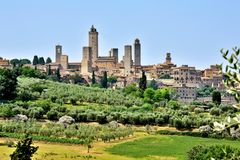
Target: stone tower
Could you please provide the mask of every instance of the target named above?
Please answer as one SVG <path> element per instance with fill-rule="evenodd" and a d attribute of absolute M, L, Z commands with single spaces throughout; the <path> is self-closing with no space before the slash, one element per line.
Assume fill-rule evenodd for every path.
<path fill-rule="evenodd" d="M 62 69 L 66 70 L 67 69 L 68 69 L 69 62 L 68 61 L 68 55 L 61 55 L 60 59 L 61 58 L 60 62 L 62 67 Z"/>
<path fill-rule="evenodd" d="M 90 47 L 83 47 L 83 54 L 81 66 L 81 73 L 85 75 L 91 73 L 92 71 L 92 48 Z"/>
<path fill-rule="evenodd" d="M 62 50 L 62 46 L 60 45 L 56 45 L 55 52 L 56 50 L 56 58 L 55 59 L 56 63 L 61 63 Z"/>
<path fill-rule="evenodd" d="M 141 66 L 141 47 L 140 40 L 139 39 L 135 39 L 134 46 L 134 62 L 135 66 Z"/>
<path fill-rule="evenodd" d="M 110 54 L 109 55 L 110 57 L 114 57 L 115 59 L 115 63 L 118 63 L 118 48 L 112 48 L 109 52 Z"/>
<path fill-rule="evenodd" d="M 167 53 L 166 55 L 166 59 L 165 63 L 167 64 L 171 64 L 171 53 Z"/>
<path fill-rule="evenodd" d="M 125 75 L 129 75 L 131 70 L 132 64 L 132 46 L 130 45 L 125 45 L 124 48 L 124 73 Z"/>
<path fill-rule="evenodd" d="M 93 48 L 92 49 L 92 63 L 93 67 L 96 67 L 96 61 L 98 57 L 98 33 L 96 29 L 97 28 L 94 28 L 93 24 L 89 32 L 89 47 Z"/>

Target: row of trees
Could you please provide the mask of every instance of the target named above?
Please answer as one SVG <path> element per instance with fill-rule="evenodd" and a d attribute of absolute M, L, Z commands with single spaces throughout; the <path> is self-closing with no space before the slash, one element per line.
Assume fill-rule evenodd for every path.
<path fill-rule="evenodd" d="M 45 57 L 38 57 L 36 54 L 33 59 L 33 60 L 32 64 L 35 65 L 39 65 L 37 64 L 43 65 L 47 64 L 52 63 L 52 61 L 50 57 L 47 57 L 46 62 L 44 58 Z"/>

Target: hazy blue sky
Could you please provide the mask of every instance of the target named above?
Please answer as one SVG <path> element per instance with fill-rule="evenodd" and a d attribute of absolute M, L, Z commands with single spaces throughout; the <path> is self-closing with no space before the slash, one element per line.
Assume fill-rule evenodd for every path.
<path fill-rule="evenodd" d="M 70 61 L 76 62 L 81 60 L 82 56 L 82 47 L 88 45 L 88 31 L 93 23 L 99 32 L 99 43 L 100 55 L 107 55 L 110 48 L 116 47 L 119 48 L 119 57 L 122 58 L 123 52 L 123 46 L 127 44 L 133 44 L 134 38 L 139 38 L 142 45 L 142 64 L 154 64 L 163 62 L 165 57 L 165 52 L 171 52 L 173 61 L 178 65 L 185 64 L 194 65 L 198 68 L 203 68 L 207 67 L 211 64 L 222 63 L 222 58 L 219 50 L 222 48 L 230 48 L 240 45 L 240 0 L 1 0 L 0 5 L 0 56 L 7 58 L 32 58 L 34 54 L 45 57 L 49 56 L 55 60 L 54 47 L 58 43 L 62 45 L 64 53 L 68 54 Z"/>

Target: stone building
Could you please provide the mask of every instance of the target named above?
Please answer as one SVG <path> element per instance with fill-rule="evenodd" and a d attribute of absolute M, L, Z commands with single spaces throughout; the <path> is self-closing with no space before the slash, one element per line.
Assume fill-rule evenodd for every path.
<path fill-rule="evenodd" d="M 92 26 L 89 32 L 89 45 L 87 46 L 91 47 L 92 53 L 92 63 L 93 67 L 96 67 L 96 63 L 98 56 L 98 33 L 95 27 L 94 29 L 94 26 Z"/>
<path fill-rule="evenodd" d="M 109 56 L 112 57 L 116 58 L 115 59 L 115 62 L 117 65 L 118 61 L 118 48 L 112 48 L 109 52 Z"/>
<path fill-rule="evenodd" d="M 134 65 L 137 66 L 141 66 L 141 47 L 140 40 L 139 39 L 135 39 L 134 44 Z"/>
<path fill-rule="evenodd" d="M 173 67 L 176 67 L 176 65 L 172 63 L 171 58 L 171 53 L 167 53 L 166 56 L 165 62 L 161 64 L 156 65 L 155 68 L 157 76 L 157 77 L 161 77 L 163 75 L 167 75 L 171 76 L 171 72 Z"/>
<path fill-rule="evenodd" d="M 56 45 L 55 50 L 56 54 L 54 55 L 56 56 L 55 61 L 57 63 L 61 63 L 62 50 L 62 46 L 60 45 Z"/>
<path fill-rule="evenodd" d="M 123 59 L 124 65 L 124 73 L 125 75 L 129 75 L 131 73 L 132 63 L 132 46 L 130 45 L 125 45 L 124 48 L 124 55 Z"/>
<path fill-rule="evenodd" d="M 174 88 L 176 91 L 178 95 L 178 100 L 184 102 L 190 102 L 194 101 L 197 97 L 196 88 L 197 90 L 197 85 L 195 84 L 179 84 L 177 83 L 173 85 L 172 88 Z"/>
<path fill-rule="evenodd" d="M 81 66 L 81 72 L 83 75 L 87 75 L 91 73 L 92 71 L 92 47 L 83 47 L 83 56 Z"/>
<path fill-rule="evenodd" d="M 195 67 L 190 67 L 187 65 L 183 65 L 179 67 L 176 67 L 172 68 L 172 77 L 175 79 L 177 83 L 181 83 L 186 84 L 186 83 L 195 84 L 200 84 L 201 82 L 201 72 L 195 69 Z"/>
<path fill-rule="evenodd" d="M 97 72 L 101 73 L 103 71 L 109 71 L 109 73 L 111 73 L 116 72 L 116 71 L 118 64 L 118 49 L 116 48 L 112 48 L 109 52 L 109 56 L 99 56 L 98 49 L 98 33 L 95 27 L 93 26 L 92 26 L 89 32 L 89 43 L 88 47 L 91 48 L 91 56 L 87 59 L 83 57 L 86 56 L 86 52 L 84 56 L 84 52 L 81 66 L 82 71 L 83 69 L 82 73 L 86 74 L 88 70 L 88 72 L 94 70 Z M 90 70 L 89 64 L 92 64 L 91 68 Z"/>
<path fill-rule="evenodd" d="M 210 86 L 214 87 L 221 88 L 221 87 L 223 83 L 222 80 L 223 82 L 223 76 L 224 75 L 220 74 L 220 70 L 218 66 L 216 65 L 211 65 L 210 68 L 204 70 L 203 72 L 203 76 L 201 77 L 202 81 L 202 85 L 205 86 Z"/>
<path fill-rule="evenodd" d="M 220 75 L 220 70 L 218 66 L 216 65 L 211 65 L 210 68 L 204 70 L 203 77 L 206 77 L 213 78 L 213 76 Z"/>
<path fill-rule="evenodd" d="M 10 63 L 9 60 L 3 59 L 1 56 L 0 58 L 0 68 L 5 68 L 10 67 Z"/>
<path fill-rule="evenodd" d="M 68 68 L 68 62 L 69 64 L 68 59 L 68 55 L 61 55 L 60 63 L 62 68 L 62 69 L 67 70 Z"/>

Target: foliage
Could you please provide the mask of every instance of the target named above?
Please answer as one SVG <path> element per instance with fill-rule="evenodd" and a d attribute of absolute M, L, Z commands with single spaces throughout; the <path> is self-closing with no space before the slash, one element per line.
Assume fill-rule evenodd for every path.
<path fill-rule="evenodd" d="M 213 87 L 207 86 L 204 87 L 198 88 L 197 87 L 196 93 L 197 91 L 197 96 L 200 97 L 207 97 L 212 95 L 213 91 L 217 90 Z"/>
<path fill-rule="evenodd" d="M 35 78 L 44 79 L 46 78 L 46 74 L 43 73 L 38 70 L 34 69 L 30 67 L 24 67 L 20 68 L 20 74 L 25 77 Z"/>
<path fill-rule="evenodd" d="M 14 71 L 15 70 L 5 69 L 0 69 L 0 100 L 11 100 L 15 98 L 16 96 L 17 79 L 17 75 L 18 76 Z"/>
<path fill-rule="evenodd" d="M 12 160 L 31 160 L 31 158 L 33 155 L 38 149 L 38 147 L 36 147 L 32 146 L 32 138 L 27 135 L 26 136 L 24 139 L 17 143 L 16 148 L 16 150 L 10 155 L 11 159 Z"/>
<path fill-rule="evenodd" d="M 145 71 L 142 71 L 142 77 L 140 79 L 139 84 L 139 88 L 141 91 L 143 93 L 147 87 L 147 79 L 145 73 Z"/>
<path fill-rule="evenodd" d="M 222 145 L 217 145 L 213 146 L 196 146 L 191 149 L 188 153 L 188 159 L 191 160 L 204 160 L 208 159 L 221 160 L 230 160 L 228 159 L 236 160 L 240 159 L 240 149 L 238 148 L 234 148 L 230 146 Z"/>
<path fill-rule="evenodd" d="M 35 55 L 32 62 L 33 64 L 34 65 L 40 64 L 39 63 L 39 59 L 37 55 Z"/>
<path fill-rule="evenodd" d="M 128 85 L 122 90 L 125 92 L 125 93 L 131 95 L 129 94 L 134 95 L 135 95 L 135 94 L 138 89 L 135 83 L 133 83 Z"/>
<path fill-rule="evenodd" d="M 148 84 L 148 88 L 153 88 L 154 90 L 158 89 L 158 86 L 156 80 L 152 79 L 154 80 L 151 80 L 149 86 Z"/>
<path fill-rule="evenodd" d="M 16 65 L 21 66 L 27 64 L 31 64 L 31 61 L 28 59 L 12 59 L 11 61 L 10 59 L 10 64 L 14 66 L 18 66 Z"/>
<path fill-rule="evenodd" d="M 43 57 L 39 57 L 38 62 L 38 64 L 43 65 L 45 65 L 45 61 Z"/>
<path fill-rule="evenodd" d="M 237 116 L 233 118 L 229 117 L 226 117 L 225 120 L 219 123 L 220 122 L 214 122 L 214 130 L 216 133 L 221 135 L 225 137 L 238 138 L 240 138 L 240 115 L 237 115 Z"/>
<path fill-rule="evenodd" d="M 212 115 L 219 116 L 221 113 L 221 109 L 217 108 L 218 107 L 213 107 L 212 109 L 211 107 L 210 114 Z"/>
<path fill-rule="evenodd" d="M 92 84 L 95 84 L 96 82 L 95 72 L 93 70 L 92 72 Z"/>
<path fill-rule="evenodd" d="M 57 67 L 56 76 L 59 82 L 61 79 L 60 69 L 58 68 Z"/>
<path fill-rule="evenodd" d="M 103 88 L 107 88 L 108 86 L 107 72 L 108 71 L 104 71 L 104 74 L 101 80 L 101 85 Z"/>
<path fill-rule="evenodd" d="M 171 79 L 172 77 L 168 74 L 161 74 L 159 77 L 159 79 Z"/>
<path fill-rule="evenodd" d="M 178 136 L 148 135 L 150 136 L 145 136 L 136 140 L 122 143 L 112 146 L 114 147 L 107 148 L 107 151 L 113 154 L 121 155 L 126 157 L 130 157 L 133 159 L 154 159 L 153 157 L 169 159 L 173 159 L 186 160 L 187 156 L 186 151 L 190 150 L 193 147 L 200 144 L 204 144 L 208 146 L 211 145 L 230 145 L 233 147 L 238 147 L 239 149 L 239 141 L 219 140 L 217 139 L 203 138 L 187 136 Z M 203 160 L 210 160 L 210 158 L 206 159 Z"/>
<path fill-rule="evenodd" d="M 218 91 L 213 91 L 212 94 L 212 102 L 217 105 L 220 105 L 221 103 L 221 93 Z"/>
<path fill-rule="evenodd" d="M 239 70 L 240 66 L 239 59 L 240 49 L 236 47 L 234 49 L 233 47 L 233 52 L 229 57 L 229 50 L 224 51 L 222 48 L 221 52 L 223 57 L 227 62 L 227 64 L 225 68 L 225 72 L 221 73 L 223 74 L 225 79 L 224 81 L 225 85 L 230 93 L 234 95 L 235 96 L 235 100 L 239 103 L 240 101 L 240 91 L 236 87 L 240 86 L 240 77 Z M 236 104 L 238 105 L 233 105 L 237 108 L 240 108 L 240 104 Z M 222 65 L 220 65 L 220 69 L 222 72 Z"/>
<path fill-rule="evenodd" d="M 46 62 L 46 64 L 52 63 L 52 61 L 50 57 L 47 57 Z"/>
<path fill-rule="evenodd" d="M 6 121 L 7 122 L 0 123 L 0 132 L 7 133 L 14 133 L 19 135 L 27 133 L 31 134 L 34 138 L 38 137 L 38 141 L 41 136 L 43 137 L 40 139 L 44 139 L 44 137 L 52 137 L 56 138 L 55 142 L 61 141 L 59 142 L 64 143 L 78 143 L 83 144 L 87 141 L 89 146 L 94 140 L 101 140 L 105 142 L 130 136 L 131 135 L 133 134 L 133 129 L 129 127 L 120 127 L 114 128 L 108 125 L 103 125 L 95 126 L 84 124 L 71 124 L 67 125 L 67 126 L 60 123 L 56 123 L 52 122 L 43 124 L 39 122 L 31 121 L 26 122 Z M 65 139 L 66 142 L 58 140 L 57 139 L 58 138 L 64 138 L 64 137 L 68 139 Z M 74 141 L 77 137 L 79 141 Z M 55 140 L 51 140 L 49 141 L 53 141 Z"/>

